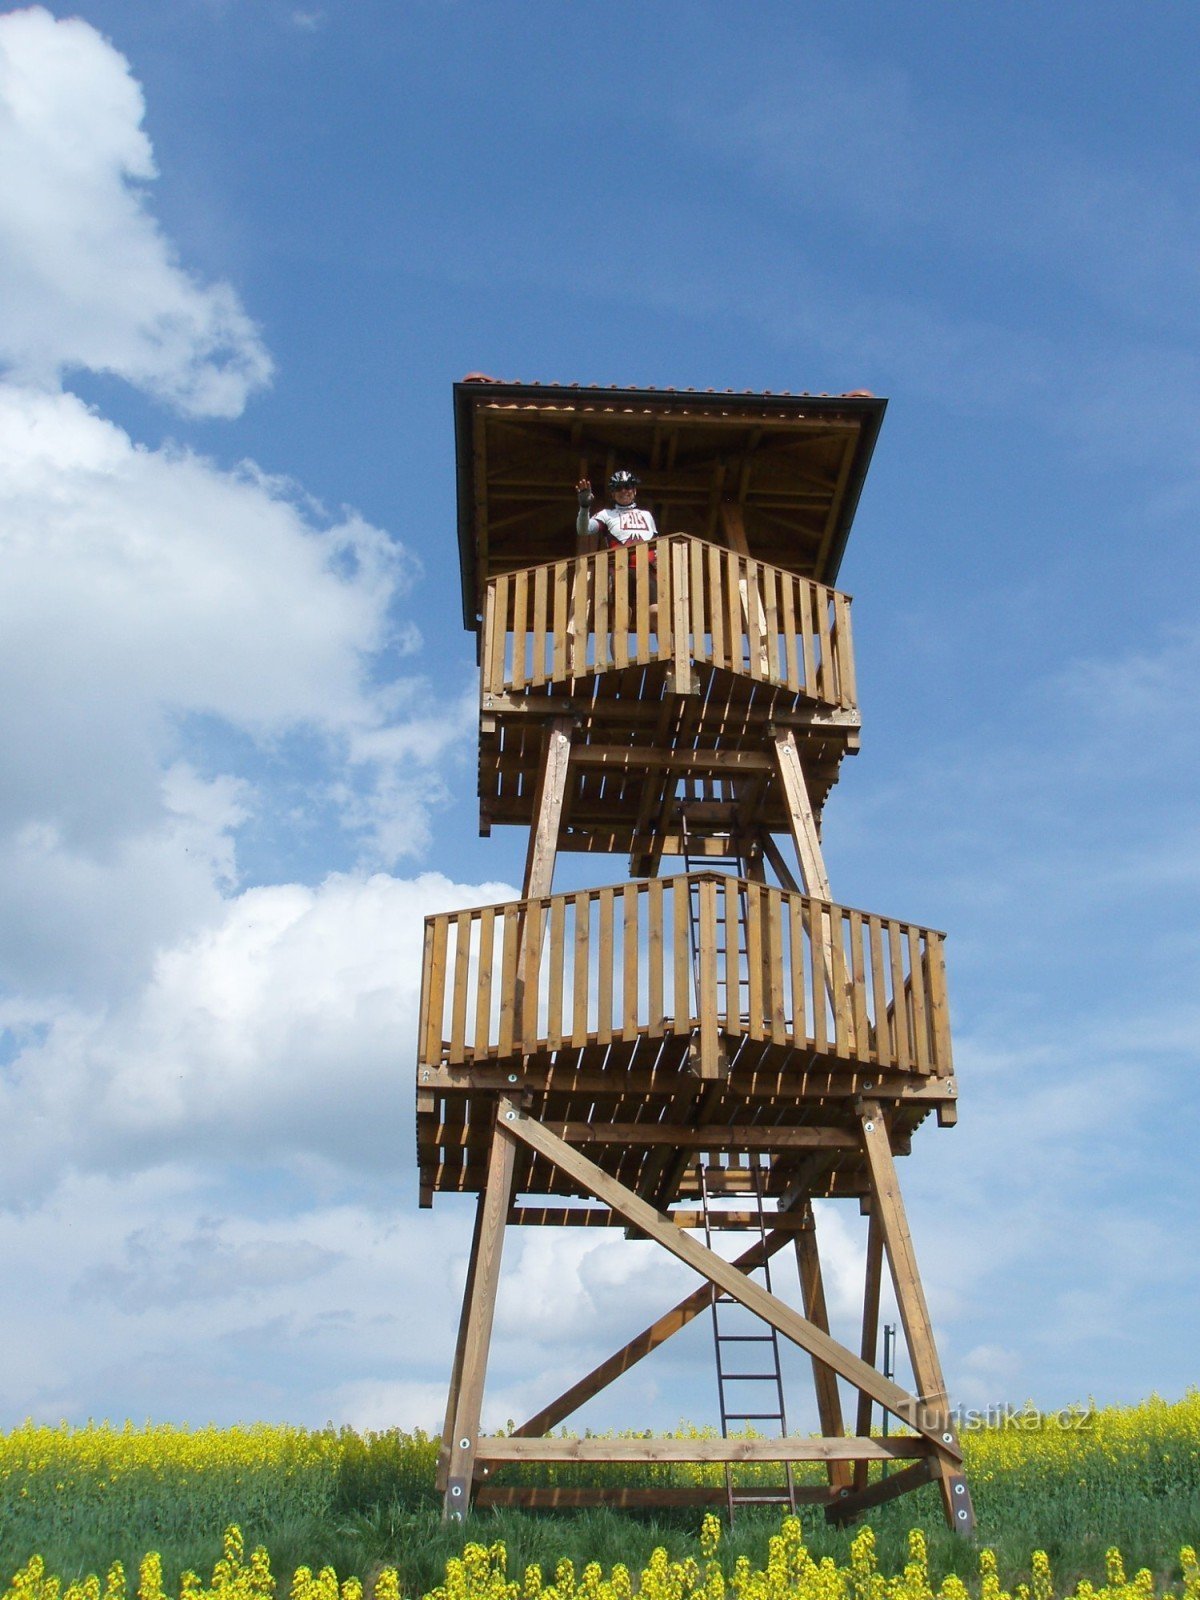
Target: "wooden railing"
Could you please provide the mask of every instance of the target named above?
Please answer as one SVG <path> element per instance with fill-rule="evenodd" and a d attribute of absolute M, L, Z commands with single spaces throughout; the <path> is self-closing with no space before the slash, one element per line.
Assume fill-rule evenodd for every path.
<path fill-rule="evenodd" d="M 460 1064 L 676 1034 L 697 1038 L 701 1076 L 717 1075 L 724 1034 L 890 1069 L 944 1077 L 952 1072 L 942 933 L 715 873 L 695 873 L 434 915 L 426 919 L 419 1048 L 421 1064 Z"/>
<path fill-rule="evenodd" d="M 848 711 L 857 708 L 848 596 L 814 581 L 696 538 L 675 534 L 654 543 L 609 550 L 496 576 L 487 583 L 481 653 L 483 694 L 520 692 L 636 665 L 670 662 L 685 676 L 693 663 L 710 664 Z M 652 575 L 656 572 L 657 606 L 652 603 Z"/>

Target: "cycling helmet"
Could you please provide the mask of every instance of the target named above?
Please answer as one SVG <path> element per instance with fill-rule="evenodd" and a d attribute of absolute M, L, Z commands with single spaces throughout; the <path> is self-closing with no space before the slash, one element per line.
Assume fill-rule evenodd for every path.
<path fill-rule="evenodd" d="M 639 485 L 640 481 L 634 473 L 628 470 L 621 469 L 614 472 L 610 478 L 608 487 L 611 493 L 624 489 L 636 489 Z"/>

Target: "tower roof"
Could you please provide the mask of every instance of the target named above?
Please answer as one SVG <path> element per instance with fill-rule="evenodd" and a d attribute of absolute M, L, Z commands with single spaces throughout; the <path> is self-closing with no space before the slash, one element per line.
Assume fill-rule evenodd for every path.
<path fill-rule="evenodd" d="M 454 387 L 460 553 L 465 627 L 477 628 L 482 589 L 491 576 L 574 553 L 574 483 L 589 476 L 600 502 L 608 475 L 617 467 L 632 468 L 642 481 L 641 501 L 654 511 L 661 533 L 685 532 L 718 540 L 722 501 L 740 505 L 750 555 L 829 584 L 836 578 L 887 401 L 861 391 L 839 396 L 518 383 L 472 374 Z"/>

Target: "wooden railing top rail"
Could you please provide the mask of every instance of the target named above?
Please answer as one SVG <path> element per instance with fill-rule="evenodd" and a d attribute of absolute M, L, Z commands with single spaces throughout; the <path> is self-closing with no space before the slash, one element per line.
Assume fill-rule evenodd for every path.
<path fill-rule="evenodd" d="M 582 896 L 594 901 L 602 896 L 621 893 L 628 889 L 646 893 L 654 882 L 670 885 L 685 882 L 694 883 L 706 880 L 724 882 L 731 875 L 710 868 L 692 872 L 669 874 L 663 877 L 630 880 L 607 885 L 584 887 L 529 899 L 516 899 L 477 905 L 467 908 L 427 913 L 424 919 L 426 927 L 439 918 L 478 917 L 485 911 L 501 915 L 511 909 L 519 913 L 534 905 L 548 911 L 553 900 L 575 901 Z M 755 884 L 755 888 L 765 888 L 784 897 L 813 903 L 822 908 L 836 908 L 846 915 L 852 914 L 895 926 L 906 932 L 911 928 L 920 934 L 943 940 L 948 936 L 943 930 L 916 923 L 911 919 L 890 916 L 786 889 L 781 886 Z M 738 884 L 748 881 L 734 878 Z"/>
<path fill-rule="evenodd" d="M 660 534 L 651 546 L 660 552 L 672 544 L 693 545 L 744 561 L 750 560 L 759 569 L 807 583 L 832 597 L 836 595 L 849 602 L 854 599 L 851 593 L 823 583 L 809 576 L 778 565 L 740 554 L 729 546 L 694 534 L 676 532 Z M 540 569 L 550 572 L 564 562 L 583 562 L 595 557 L 615 555 L 615 550 L 605 548 L 597 551 L 555 558 L 493 574 L 487 581 L 485 588 L 507 578 L 511 580 L 517 572 L 524 572 L 532 576 Z"/>

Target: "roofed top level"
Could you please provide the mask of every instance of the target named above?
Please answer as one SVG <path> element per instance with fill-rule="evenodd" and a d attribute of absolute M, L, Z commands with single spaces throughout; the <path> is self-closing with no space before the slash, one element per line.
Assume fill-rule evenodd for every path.
<path fill-rule="evenodd" d="M 485 585 L 492 576 L 575 553 L 576 480 L 590 477 L 598 506 L 606 503 L 605 484 L 615 468 L 632 468 L 643 482 L 638 501 L 653 512 L 661 534 L 684 532 L 722 542 L 722 501 L 740 506 L 749 555 L 831 585 L 836 577 L 887 402 L 863 392 L 834 396 L 595 387 L 510 383 L 472 375 L 454 387 L 458 489 L 458 519 L 465 627 L 477 629 Z"/>

